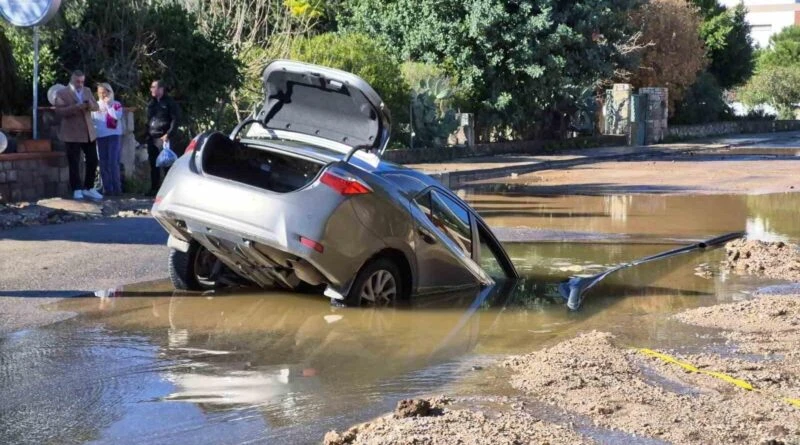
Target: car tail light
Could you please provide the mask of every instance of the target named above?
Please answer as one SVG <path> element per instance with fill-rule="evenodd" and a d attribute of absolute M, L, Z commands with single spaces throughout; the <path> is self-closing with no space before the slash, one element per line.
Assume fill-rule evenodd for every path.
<path fill-rule="evenodd" d="M 327 171 L 321 177 L 320 182 L 330 187 L 339 193 L 346 196 L 352 195 L 367 194 L 373 191 L 365 184 L 359 180 L 354 178 L 349 178 L 343 177 L 331 171 Z"/>
<path fill-rule="evenodd" d="M 324 250 L 324 246 L 323 246 L 319 243 L 313 240 L 300 236 L 300 240 L 301 244 L 314 250 L 322 254 Z"/>
<path fill-rule="evenodd" d="M 196 148 L 197 142 L 199 136 L 196 136 L 196 137 L 192 139 L 186 148 L 184 152 L 185 153 L 189 153 L 193 152 Z"/>

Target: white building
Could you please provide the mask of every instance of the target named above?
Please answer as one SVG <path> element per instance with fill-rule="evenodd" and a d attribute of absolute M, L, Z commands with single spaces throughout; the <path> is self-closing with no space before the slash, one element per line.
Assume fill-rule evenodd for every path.
<path fill-rule="evenodd" d="M 751 27 L 751 35 L 755 43 L 762 48 L 768 46 L 770 36 L 779 32 L 786 27 L 793 25 L 800 25 L 800 0 L 722 0 L 719 2 L 728 7 L 734 7 L 740 3 L 744 4 L 748 11 L 746 18 Z"/>

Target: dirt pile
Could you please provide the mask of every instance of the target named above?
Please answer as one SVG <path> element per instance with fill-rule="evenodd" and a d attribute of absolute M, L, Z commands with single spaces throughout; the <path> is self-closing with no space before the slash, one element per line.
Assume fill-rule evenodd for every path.
<path fill-rule="evenodd" d="M 711 355 L 676 357 L 682 363 L 692 363 L 698 371 L 720 371 L 742 380 L 746 371 L 756 387 L 763 388 L 764 392 L 747 391 L 715 375 L 691 371 L 660 356 L 656 357 L 615 344 L 614 337 L 605 333 L 593 332 L 528 355 L 509 358 L 504 364 L 514 372 L 511 382 L 513 386 L 536 398 L 566 410 L 587 416 L 600 426 L 679 444 L 712 443 L 759 443 L 770 440 L 795 442 L 800 440 L 800 407 L 794 406 L 781 398 L 800 395 L 796 372 L 785 366 L 777 366 L 725 359 Z"/>
<path fill-rule="evenodd" d="M 722 266 L 737 273 L 745 273 L 762 275 L 770 278 L 800 281 L 800 246 L 782 242 L 769 242 L 754 240 L 739 239 L 725 244 L 727 256 Z"/>
<path fill-rule="evenodd" d="M 488 443 L 505 445 L 534 443 L 541 444 L 586 444 L 595 443 L 564 427 L 544 422 L 519 408 L 513 411 L 491 414 L 469 409 L 452 409 L 448 408 L 454 399 L 442 398 L 401 401 L 394 413 L 352 428 L 342 433 L 332 431 L 326 434 L 324 440 L 325 445 L 365 444 L 376 445 L 411 445 L 446 444 L 475 445 Z M 418 415 L 420 410 L 424 411 L 427 406 L 427 415 Z M 413 407 L 414 415 L 406 416 Z"/>
<path fill-rule="evenodd" d="M 746 301 L 690 310 L 675 316 L 675 318 L 685 323 L 699 326 L 727 330 L 724 334 L 743 352 L 780 356 L 784 362 L 797 367 L 797 373 L 800 373 L 800 311 L 800 295 L 761 295 L 754 299 Z M 800 397 L 800 392 L 795 396 Z"/>

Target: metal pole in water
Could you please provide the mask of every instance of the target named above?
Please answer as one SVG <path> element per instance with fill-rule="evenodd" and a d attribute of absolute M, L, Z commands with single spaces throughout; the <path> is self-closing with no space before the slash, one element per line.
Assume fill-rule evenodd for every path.
<path fill-rule="evenodd" d="M 34 44 L 33 77 L 33 99 L 32 120 L 33 138 L 34 140 L 38 139 L 38 94 L 39 60 L 39 26 L 34 26 L 34 38 L 33 36 Z"/>

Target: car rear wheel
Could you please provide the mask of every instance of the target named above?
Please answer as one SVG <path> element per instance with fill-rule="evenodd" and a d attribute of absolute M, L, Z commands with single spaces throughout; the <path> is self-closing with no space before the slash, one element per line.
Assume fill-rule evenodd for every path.
<path fill-rule="evenodd" d="M 216 269 L 222 266 L 220 261 L 210 252 L 198 243 L 193 241 L 190 246 L 187 252 L 183 252 L 176 250 L 171 250 L 169 258 L 170 279 L 176 289 L 198 291 L 213 289 L 217 284 L 212 277 L 219 275 Z"/>
<path fill-rule="evenodd" d="M 364 305 L 379 307 L 387 307 L 394 306 L 397 301 L 404 297 L 404 291 L 398 267 L 390 259 L 381 258 L 371 262 L 360 271 L 345 301 L 346 305 L 358 307 Z"/>

